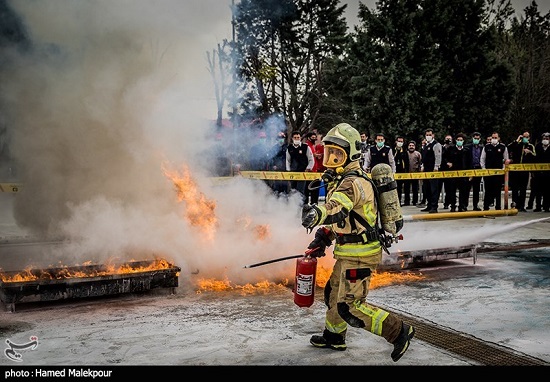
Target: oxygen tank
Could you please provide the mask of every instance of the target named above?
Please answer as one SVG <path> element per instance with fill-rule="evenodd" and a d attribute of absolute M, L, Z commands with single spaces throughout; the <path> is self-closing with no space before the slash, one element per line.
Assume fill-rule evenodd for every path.
<path fill-rule="evenodd" d="M 371 171 L 371 178 L 377 187 L 379 194 L 379 200 L 378 211 L 383 229 L 394 237 L 403 228 L 403 219 L 397 189 L 397 184 L 394 178 L 392 168 L 387 164 L 381 163 L 374 166 Z"/>
<path fill-rule="evenodd" d="M 297 259 L 296 266 L 296 270 L 294 290 L 294 301 L 297 306 L 302 307 L 309 307 L 313 304 L 314 300 L 315 284 L 317 263 L 317 259 L 308 255 L 305 255 Z"/>

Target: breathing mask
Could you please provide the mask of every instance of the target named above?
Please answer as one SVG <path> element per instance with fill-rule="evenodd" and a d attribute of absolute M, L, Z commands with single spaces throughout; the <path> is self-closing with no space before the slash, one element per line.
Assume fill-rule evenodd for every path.
<path fill-rule="evenodd" d="M 323 164 L 325 167 L 334 169 L 336 168 L 345 166 L 348 157 L 346 152 L 343 148 L 336 145 L 329 144 L 325 144 L 324 149 L 324 153 Z"/>

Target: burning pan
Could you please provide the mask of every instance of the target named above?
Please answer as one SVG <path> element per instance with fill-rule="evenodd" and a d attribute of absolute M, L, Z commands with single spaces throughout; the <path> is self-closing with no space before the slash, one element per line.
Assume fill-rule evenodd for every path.
<path fill-rule="evenodd" d="M 50 301 L 64 299 L 94 297 L 146 291 L 157 288 L 172 288 L 172 294 L 178 286 L 178 277 L 181 269 L 163 260 L 154 260 L 150 261 L 136 261 L 112 265 L 90 265 L 69 267 L 34 269 L 20 271 L 0 272 L 0 299 L 9 311 L 15 312 L 15 303 L 22 302 Z"/>

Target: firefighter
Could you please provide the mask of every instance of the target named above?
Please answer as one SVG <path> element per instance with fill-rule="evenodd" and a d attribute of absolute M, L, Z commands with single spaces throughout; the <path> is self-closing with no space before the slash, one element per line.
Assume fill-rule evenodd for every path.
<path fill-rule="evenodd" d="M 308 245 L 310 249 L 319 248 L 310 254 L 314 257 L 321 257 L 325 255 L 325 249 L 335 241 L 333 255 L 336 260 L 329 280 L 324 288 L 324 300 L 327 307 L 324 331 L 322 335 L 311 336 L 310 343 L 317 347 L 344 351 L 347 347 L 345 339 L 348 325 L 366 330 L 382 337 L 395 346 L 390 357 L 396 362 L 402 357 L 415 333 L 415 329 L 393 314 L 377 307 L 369 305 L 366 301 L 371 275 L 382 260 L 382 245 L 379 234 L 377 202 L 373 183 L 361 168 L 359 162 L 361 156 L 360 135 L 357 130 L 347 123 L 341 123 L 332 128 L 323 139 L 325 145 L 324 164 L 327 170 L 322 176 L 328 184 L 326 200 L 324 205 L 304 205 L 302 213 L 302 224 L 308 231 L 318 226 L 314 240 Z"/>

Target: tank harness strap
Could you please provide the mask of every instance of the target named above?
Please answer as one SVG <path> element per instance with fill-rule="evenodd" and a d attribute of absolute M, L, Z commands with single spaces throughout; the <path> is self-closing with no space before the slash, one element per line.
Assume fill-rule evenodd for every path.
<path fill-rule="evenodd" d="M 379 239 L 377 232 L 372 228 L 360 234 L 338 234 L 336 237 L 336 242 L 340 245 L 352 243 L 358 243 L 365 244 L 371 242 L 378 241 Z"/>
<path fill-rule="evenodd" d="M 360 215 L 355 211 L 353 210 L 349 212 L 351 230 L 356 232 L 357 228 L 357 222 L 361 223 L 362 226 L 365 227 L 365 232 L 358 234 L 343 234 L 337 235 L 336 240 L 337 244 L 356 243 L 360 243 L 365 244 L 369 242 L 378 241 L 379 237 L 377 230 L 373 227 Z"/>
<path fill-rule="evenodd" d="M 378 225 L 378 221 L 374 228 L 360 215 L 353 210 L 349 212 L 351 231 L 357 231 L 357 222 L 361 223 L 362 226 L 365 227 L 366 231 L 362 233 L 353 235 L 351 234 L 345 235 L 341 234 L 336 236 L 336 243 L 340 244 L 353 243 L 360 243 L 364 244 L 375 241 L 380 241 L 380 236 L 379 232 L 381 229 Z M 347 176 L 359 176 L 367 180 L 372 186 L 375 197 L 375 204 L 378 205 L 379 191 L 378 187 L 367 175 L 367 174 L 361 171 L 354 171 L 343 176 L 339 181 L 342 182 Z M 395 183 L 395 188 L 397 188 L 397 182 L 394 181 L 385 187 L 388 187 Z M 380 214 L 378 214 L 378 219 L 380 218 Z"/>
<path fill-rule="evenodd" d="M 360 243 L 365 244 L 369 242 L 379 241 L 380 239 L 378 229 L 370 225 L 363 217 L 353 210 L 349 212 L 351 230 L 356 232 L 357 228 L 356 220 L 367 230 L 359 234 L 340 234 L 336 235 L 336 242 L 340 245 L 350 243 Z M 345 178 L 349 176 L 361 176 L 372 184 L 375 195 L 375 203 L 378 204 L 378 200 L 379 192 L 377 187 L 371 179 L 364 173 L 360 171 L 353 171 L 339 179 L 339 183 Z M 393 182 L 396 188 L 396 182 Z"/>
<path fill-rule="evenodd" d="M 385 185 L 377 186 L 379 193 L 382 193 L 387 192 L 393 190 L 397 188 L 397 183 L 395 180 Z"/>

